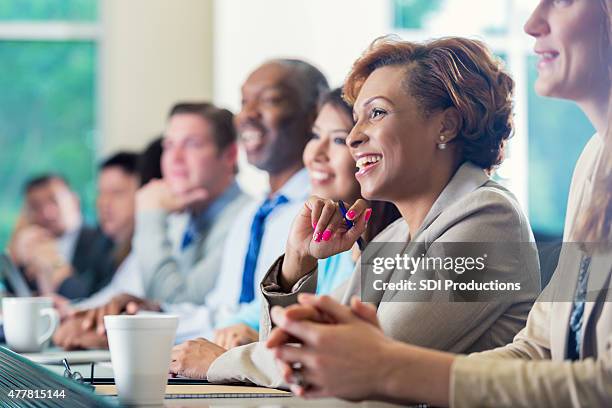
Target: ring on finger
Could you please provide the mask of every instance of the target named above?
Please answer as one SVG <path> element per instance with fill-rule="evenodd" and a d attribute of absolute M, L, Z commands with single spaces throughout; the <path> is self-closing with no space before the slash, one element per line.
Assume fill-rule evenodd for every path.
<path fill-rule="evenodd" d="M 292 367 L 292 382 L 296 385 L 305 389 L 308 388 L 308 384 L 304 376 L 303 367 L 301 363 L 295 363 Z"/>

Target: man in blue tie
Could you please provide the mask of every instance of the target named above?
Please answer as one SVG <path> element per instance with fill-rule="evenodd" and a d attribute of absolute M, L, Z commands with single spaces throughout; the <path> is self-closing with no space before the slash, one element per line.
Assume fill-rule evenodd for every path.
<path fill-rule="evenodd" d="M 164 309 L 181 315 L 177 339 L 182 340 L 197 336 L 214 339 L 213 328 L 226 327 L 240 322 L 239 316 L 242 309 L 252 302 L 259 302 L 259 283 L 270 265 L 283 253 L 290 226 L 309 194 L 310 183 L 302 159 L 303 150 L 311 136 L 312 126 L 317 114 L 319 97 L 328 90 L 327 80 L 319 70 L 310 64 L 299 60 L 277 59 L 266 62 L 251 73 L 241 88 L 242 98 L 242 107 L 235 119 L 240 141 L 250 164 L 267 173 L 269 180 L 267 191 L 264 197 L 248 206 L 237 216 L 226 241 L 220 275 L 214 290 L 209 294 L 203 307 L 185 304 L 170 306 L 166 305 Z M 257 339 L 257 333 L 244 324 L 239 329 L 252 339 Z"/>

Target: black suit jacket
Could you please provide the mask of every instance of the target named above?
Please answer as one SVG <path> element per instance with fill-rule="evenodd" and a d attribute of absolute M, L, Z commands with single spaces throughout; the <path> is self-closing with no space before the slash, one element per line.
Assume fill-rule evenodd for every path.
<path fill-rule="evenodd" d="M 114 243 L 97 228 L 83 226 L 79 232 L 75 245 L 73 256 L 71 263 L 74 272 L 72 276 L 64 280 L 58 288 L 57 293 L 70 299 L 75 299 L 86 298 L 99 290 L 108 284 L 112 278 L 117 268 L 113 255 Z M 36 282 L 27 282 L 32 290 L 36 290 Z M 13 293 L 13 289 L 7 281 L 8 291 Z M 19 267 L 22 271 L 24 267 Z"/>
<path fill-rule="evenodd" d="M 86 298 L 108 284 L 112 278 L 116 269 L 116 266 L 113 255 L 113 249 L 114 245 L 112 241 L 102 233 L 99 229 L 83 226 L 80 231 L 76 243 L 73 256 L 71 262 L 74 272 L 73 276 L 65 279 L 59 287 L 57 293 L 70 299 Z"/>

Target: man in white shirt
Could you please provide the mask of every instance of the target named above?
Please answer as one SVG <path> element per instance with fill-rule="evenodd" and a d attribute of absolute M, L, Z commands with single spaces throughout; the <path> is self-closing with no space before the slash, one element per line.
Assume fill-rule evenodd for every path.
<path fill-rule="evenodd" d="M 242 109 L 236 116 L 235 123 L 249 163 L 266 172 L 269 176 L 268 190 L 264 198 L 248 206 L 238 215 L 226 242 L 220 276 L 215 288 L 207 297 L 204 306 L 196 306 L 192 304 L 164 304 L 161 309 L 181 316 L 177 337 L 178 342 L 193 337 L 200 336 L 213 339 L 213 328 L 224 327 L 234 323 L 232 317 L 247 305 L 260 299 L 259 284 L 268 268 L 283 252 L 291 223 L 309 196 L 310 184 L 302 159 L 304 147 L 310 139 L 312 126 L 317 113 L 317 103 L 322 93 L 328 90 L 328 84 L 324 76 L 317 68 L 301 60 L 277 59 L 265 63 L 252 72 L 242 86 Z M 256 337 L 257 333 L 251 330 L 250 337 Z"/>

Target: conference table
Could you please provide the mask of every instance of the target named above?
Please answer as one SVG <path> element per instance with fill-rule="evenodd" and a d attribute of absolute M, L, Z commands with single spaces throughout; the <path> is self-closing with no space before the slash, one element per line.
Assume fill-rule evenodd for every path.
<path fill-rule="evenodd" d="M 397 405 L 379 402 L 370 401 L 354 403 L 336 399 L 323 399 L 309 400 L 272 390 L 250 386 L 233 386 L 201 385 L 202 389 L 206 388 L 206 392 L 199 396 L 192 395 L 188 398 L 165 398 L 164 407 L 265 407 L 269 408 L 276 407 L 349 407 L 376 408 L 397 407 Z M 65 352 L 59 349 L 50 349 L 43 353 L 21 355 L 60 375 L 64 374 L 64 367 L 61 363 L 61 359 L 65 357 L 69 361 L 73 361 L 69 364 L 73 372 L 78 372 L 85 378 L 90 378 L 92 365 L 94 369 L 94 378 L 113 378 L 112 364 L 108 361 L 108 351 L 99 350 L 72 352 Z M 103 395 L 108 394 L 108 386 L 98 386 L 96 393 Z M 239 392 L 241 397 L 232 397 L 232 393 L 222 391 L 227 389 L 233 392 Z M 106 398 L 112 400 L 116 399 L 111 392 Z M 255 392 L 263 393 L 269 397 L 256 396 Z M 176 387 L 192 387 L 184 385 L 173 386 Z M 209 392 L 208 389 L 216 391 Z"/>

